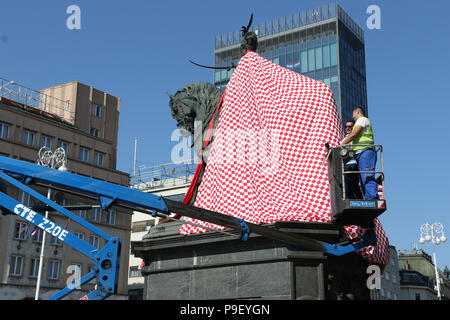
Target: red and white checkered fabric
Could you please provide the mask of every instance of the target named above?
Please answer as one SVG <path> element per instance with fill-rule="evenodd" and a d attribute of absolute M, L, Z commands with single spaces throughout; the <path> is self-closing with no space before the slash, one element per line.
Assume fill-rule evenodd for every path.
<path fill-rule="evenodd" d="M 200 207 L 243 219 L 251 223 L 260 224 L 272 223 L 278 221 L 302 221 L 330 223 L 331 210 L 327 169 L 327 164 L 321 165 L 327 153 L 324 146 L 327 142 L 336 147 L 344 137 L 332 92 L 325 84 L 288 70 L 261 57 L 250 50 L 241 59 L 227 86 L 207 166 L 194 205 Z M 378 220 L 375 227 L 379 245 L 360 250 L 361 254 L 372 263 L 384 266 L 389 260 L 389 247 L 387 238 Z M 202 233 L 208 230 L 185 223 L 179 231 L 183 234 Z M 364 231 L 359 227 L 346 227 L 349 238 L 360 237 Z M 224 229 L 209 223 L 188 218 L 187 220 L 214 229 Z"/>
<path fill-rule="evenodd" d="M 382 185 L 378 185 L 378 190 L 377 188 L 379 199 L 384 199 L 383 185 L 382 187 Z"/>

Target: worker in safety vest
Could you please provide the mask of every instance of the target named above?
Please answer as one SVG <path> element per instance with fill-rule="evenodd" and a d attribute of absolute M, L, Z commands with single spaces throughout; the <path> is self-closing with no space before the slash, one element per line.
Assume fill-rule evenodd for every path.
<path fill-rule="evenodd" d="M 352 147 L 356 154 L 356 160 L 358 164 L 359 171 L 375 171 L 375 169 L 377 158 L 377 154 L 375 148 L 373 147 L 374 141 L 372 126 L 370 120 L 365 115 L 364 108 L 358 107 L 353 110 L 353 118 L 356 122 L 352 131 L 342 143 L 344 145 L 352 143 Z M 378 199 L 378 187 L 374 173 L 361 173 L 361 185 L 364 195 L 364 199 L 369 200 Z"/>
<path fill-rule="evenodd" d="M 347 199 L 363 199 L 363 198 L 359 184 L 360 180 L 360 173 L 350 173 L 344 175 L 345 183 L 345 193 Z M 360 171 L 355 157 L 351 157 L 347 162 L 344 162 L 344 170 L 348 172 L 351 171 Z M 343 141 L 344 141 L 353 130 L 355 124 L 355 120 L 350 120 L 346 122 L 345 131 L 347 134 Z"/>

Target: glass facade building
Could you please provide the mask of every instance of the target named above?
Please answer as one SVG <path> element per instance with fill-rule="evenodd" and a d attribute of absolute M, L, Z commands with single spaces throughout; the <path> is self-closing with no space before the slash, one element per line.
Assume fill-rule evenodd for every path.
<path fill-rule="evenodd" d="M 251 31 L 256 32 L 258 36 L 258 54 L 267 59 L 288 69 L 324 83 L 330 87 L 334 94 L 342 123 L 351 118 L 353 109 L 358 106 L 362 106 L 368 115 L 366 79 L 364 32 L 336 2 L 319 8 L 309 10 L 275 20 L 252 26 Z M 240 30 L 215 37 L 215 67 L 228 66 L 232 63 L 237 64 L 241 56 L 240 47 L 242 36 Z M 223 91 L 227 84 L 234 70 L 216 70 L 214 74 L 214 84 Z"/>

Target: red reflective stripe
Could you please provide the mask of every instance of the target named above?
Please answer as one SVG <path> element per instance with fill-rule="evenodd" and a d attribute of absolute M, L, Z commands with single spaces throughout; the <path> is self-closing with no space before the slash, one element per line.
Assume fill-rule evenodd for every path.
<path fill-rule="evenodd" d="M 214 114 L 209 125 L 208 131 L 207 134 L 204 145 L 203 144 L 203 149 L 205 148 L 209 141 L 211 134 L 214 121 L 215 118 L 219 109 L 222 104 L 225 94 L 225 90 L 221 97 L 220 101 L 217 106 Z M 205 150 L 202 150 L 202 154 L 203 152 Z"/>

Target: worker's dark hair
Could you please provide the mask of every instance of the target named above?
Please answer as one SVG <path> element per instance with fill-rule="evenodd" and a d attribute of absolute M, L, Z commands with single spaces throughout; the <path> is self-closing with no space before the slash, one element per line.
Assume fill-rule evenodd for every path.
<path fill-rule="evenodd" d="M 365 110 L 361 107 L 357 107 L 352 111 L 357 111 L 358 110 L 363 116 L 367 115 L 365 113 Z"/>
<path fill-rule="evenodd" d="M 346 123 L 350 122 L 354 124 L 355 124 L 355 121 L 352 119 L 350 119 L 346 121 Z"/>

